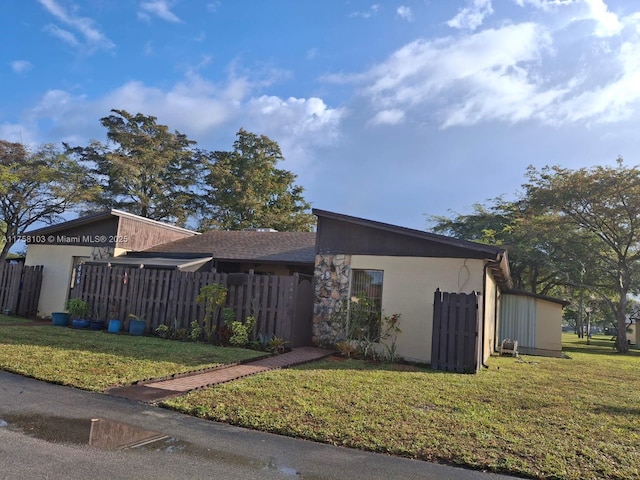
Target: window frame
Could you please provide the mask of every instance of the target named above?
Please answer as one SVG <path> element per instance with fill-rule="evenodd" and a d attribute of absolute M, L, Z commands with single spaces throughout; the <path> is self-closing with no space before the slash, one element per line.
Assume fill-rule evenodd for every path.
<path fill-rule="evenodd" d="M 382 318 L 382 304 L 384 285 L 384 270 L 378 269 L 352 268 L 349 288 L 350 296 L 348 318 L 348 328 L 362 338 L 375 339 L 376 343 L 379 341 L 381 332 Z M 354 326 L 354 314 L 359 316 L 357 322 L 366 325 L 362 327 Z M 355 306 L 363 301 L 363 308 L 359 309 Z M 362 330 L 359 334 L 354 330 L 358 329 Z M 364 317 L 368 316 L 368 320 Z"/>

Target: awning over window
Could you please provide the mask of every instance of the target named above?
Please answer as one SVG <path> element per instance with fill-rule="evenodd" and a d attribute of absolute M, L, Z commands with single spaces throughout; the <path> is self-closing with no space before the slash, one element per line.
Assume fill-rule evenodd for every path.
<path fill-rule="evenodd" d="M 207 257 L 183 259 L 156 257 L 149 258 L 141 257 L 130 257 L 125 255 L 120 257 L 114 257 L 106 259 L 86 261 L 86 265 L 104 265 L 129 267 L 163 269 L 175 269 L 185 271 L 196 271 L 209 261 L 213 260 L 213 257 Z"/>

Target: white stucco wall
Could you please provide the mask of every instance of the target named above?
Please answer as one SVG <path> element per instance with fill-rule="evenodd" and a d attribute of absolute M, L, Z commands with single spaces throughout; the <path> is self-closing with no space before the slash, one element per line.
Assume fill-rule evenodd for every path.
<path fill-rule="evenodd" d="M 536 299 L 536 348 L 545 351 L 559 353 L 562 349 L 562 305 L 541 299 Z"/>
<path fill-rule="evenodd" d="M 42 317 L 49 317 L 53 311 L 64 311 L 70 286 L 73 262 L 73 257 L 87 257 L 91 258 L 100 255 L 93 247 L 87 246 L 59 245 L 44 245 L 32 244 L 28 246 L 25 264 L 30 266 L 39 265 L 44 265 L 41 292 L 38 307 L 38 315 Z M 116 257 L 127 251 L 118 247 L 114 252 Z"/>
<path fill-rule="evenodd" d="M 481 330 L 479 334 L 483 341 L 482 358 L 485 362 L 495 350 L 495 346 L 498 344 L 496 327 L 499 323 L 496 316 L 499 308 L 499 289 L 492 275 L 486 271 L 485 290 L 479 300 L 479 307 L 481 318 L 484 318 L 484 328 L 481 321 L 480 328 Z"/>
<path fill-rule="evenodd" d="M 431 340 L 433 320 L 433 307 L 434 293 L 438 287 L 441 291 L 457 293 L 483 292 L 483 260 L 442 258 L 366 256 L 353 255 L 351 259 L 351 269 L 384 270 L 382 301 L 383 313 L 389 315 L 400 312 L 400 327 L 402 331 L 397 340 L 398 354 L 409 361 L 427 363 L 431 361 Z M 479 301 L 482 310 L 482 296 Z"/>

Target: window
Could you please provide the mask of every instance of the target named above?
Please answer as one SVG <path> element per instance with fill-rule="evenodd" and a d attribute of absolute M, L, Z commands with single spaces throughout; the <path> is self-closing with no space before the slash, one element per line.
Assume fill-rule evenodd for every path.
<path fill-rule="evenodd" d="M 349 316 L 349 328 L 354 338 L 367 338 L 373 341 L 379 340 L 382 311 L 382 299 L 383 271 L 379 270 L 375 270 L 353 269 L 351 281 L 351 298 Z"/>

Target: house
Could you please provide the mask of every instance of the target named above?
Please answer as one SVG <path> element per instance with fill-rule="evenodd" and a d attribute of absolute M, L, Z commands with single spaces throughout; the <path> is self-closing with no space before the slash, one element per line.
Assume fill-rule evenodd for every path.
<path fill-rule="evenodd" d="M 85 262 L 108 258 L 114 258 L 124 254 L 128 251 L 145 249 L 160 244 L 179 239 L 198 235 L 197 232 L 141 217 L 122 211 L 112 209 L 28 232 L 27 252 L 25 266 L 44 265 L 41 291 L 38 306 L 38 315 L 43 316 L 50 316 L 52 312 L 64 310 L 68 298 L 78 278 L 77 274 Z"/>
<path fill-rule="evenodd" d="M 500 314 L 500 339 L 518 339 L 518 352 L 524 354 L 551 356 L 561 356 L 562 345 L 561 330 L 562 309 L 570 303 L 565 301 L 542 295 L 534 294 L 517 290 L 508 290 L 503 293 Z"/>
<path fill-rule="evenodd" d="M 382 315 L 400 314 L 400 327 L 402 331 L 397 337 L 397 354 L 409 361 L 432 364 L 434 349 L 440 350 L 439 340 L 434 335 L 434 296 L 441 292 L 474 295 L 477 300 L 477 320 L 476 369 L 494 352 L 505 334 L 501 329 L 501 307 L 505 293 L 511 291 L 511 280 L 507 252 L 501 248 L 326 211 L 314 209 L 313 213 L 318 217 L 316 246 L 313 325 L 313 343 L 320 346 L 333 345 L 342 338 L 343 330 L 338 319 L 349 307 L 356 293 L 364 294 Z M 533 321 L 534 327 L 541 329 L 537 352 L 560 349 L 560 345 L 547 337 L 547 330 L 561 334 L 561 317 L 555 309 L 548 326 L 544 320 Z M 540 316 L 549 302 L 540 298 Z"/>

